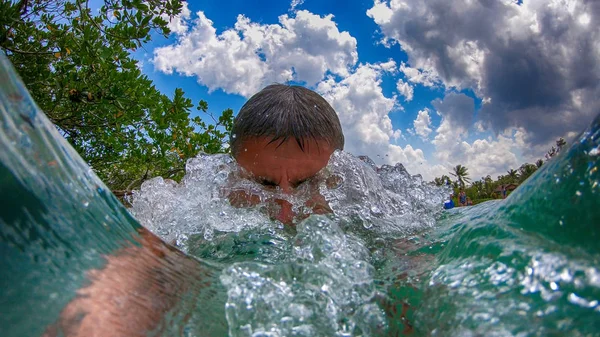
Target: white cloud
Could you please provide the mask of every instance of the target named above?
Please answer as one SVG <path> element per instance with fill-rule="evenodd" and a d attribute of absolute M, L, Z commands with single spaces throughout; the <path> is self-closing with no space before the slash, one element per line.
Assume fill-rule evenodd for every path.
<path fill-rule="evenodd" d="M 384 96 L 381 86 L 381 78 L 382 74 L 381 65 L 360 64 L 354 73 L 338 82 L 332 75 L 317 85 L 317 91 L 323 95 L 338 113 L 347 139 L 346 150 L 357 155 L 370 153 L 385 154 L 391 138 L 397 136 L 388 115 L 396 106 L 396 96 L 389 98 Z"/>
<path fill-rule="evenodd" d="M 290 5 L 290 11 L 294 11 L 296 8 L 304 3 L 304 0 L 292 0 L 291 4 Z"/>
<path fill-rule="evenodd" d="M 442 99 L 434 101 L 435 112 L 442 118 L 437 129 L 432 126 L 432 110 L 424 109 L 419 112 L 409 132 L 426 140 L 431 138 L 435 151 L 428 161 L 423 150 L 409 144 L 402 146 L 393 143 L 404 137 L 400 129 L 394 129 L 389 115 L 402 109 L 396 96 L 386 97 L 381 87 L 383 76 L 401 73 L 406 78 L 397 80 L 396 89 L 408 102 L 413 99 L 415 84 L 430 87 L 473 87 L 475 92 L 485 98 L 485 106 L 492 106 L 503 100 L 490 90 L 485 65 L 488 56 L 486 46 L 477 37 L 461 36 L 446 41 L 446 32 L 432 25 L 423 27 L 423 37 L 442 43 L 423 46 L 411 40 L 411 36 L 396 31 L 399 13 L 410 13 L 419 8 L 425 11 L 414 14 L 428 25 L 425 14 L 433 15 L 429 8 L 416 0 L 385 2 L 377 1 L 369 13 L 381 27 L 386 38 L 396 41 L 409 55 L 409 64 L 401 63 L 399 68 L 393 60 L 371 64 L 358 64 L 357 41 L 347 32 L 340 32 L 331 15 L 319 16 L 304 10 L 280 16 L 278 24 L 259 24 L 242 15 L 238 16 L 234 27 L 219 33 L 202 11 L 192 23 L 189 10 L 170 22 L 178 38 L 176 43 L 155 50 L 153 62 L 157 70 L 167 73 L 177 72 L 187 76 L 194 76 L 211 90 L 222 89 L 226 92 L 248 97 L 272 82 L 303 81 L 309 87 L 313 87 L 327 99 L 339 114 L 346 138 L 346 150 L 356 155 L 369 155 L 377 164 L 401 162 L 411 174 L 422 174 L 426 180 L 448 173 L 453 165 L 460 164 L 467 166 L 473 179 L 489 174 L 504 174 L 507 168 L 518 168 L 529 148 L 536 148 L 529 145 L 532 133 L 521 125 L 504 128 L 505 132 L 493 138 L 469 140 L 469 131 L 487 132 L 494 125 L 489 121 L 478 120 L 474 128 L 475 105 L 472 98 L 452 90 Z M 537 24 L 537 29 L 543 31 L 543 18 L 538 17 L 534 20 L 517 17 L 522 21 L 506 20 L 506 27 L 498 27 L 498 34 L 509 33 L 515 38 L 523 38 L 530 35 L 518 36 L 514 27 Z M 589 90 L 580 89 L 569 91 L 569 100 L 574 108 L 583 109 L 590 100 Z M 292 11 L 303 2 L 295 0 L 291 2 Z M 437 54 L 436 46 L 443 49 L 443 53 Z M 551 117 L 544 123 L 555 123 Z M 444 1 L 432 0 L 439 5 Z"/>
<path fill-rule="evenodd" d="M 187 2 L 182 2 L 182 8 L 181 12 L 177 15 L 173 17 L 170 17 L 164 13 L 161 17 L 168 23 L 167 26 L 171 31 L 172 33 L 179 34 L 184 34 L 188 29 L 188 25 L 187 21 L 191 16 L 191 11 L 189 10 Z"/>
<path fill-rule="evenodd" d="M 239 14 L 235 27 L 218 34 L 212 23 L 202 11 L 198 12 L 192 28 L 180 34 L 177 42 L 171 45 L 155 49 L 153 62 L 157 70 L 170 74 L 175 71 L 187 76 L 196 76 L 199 83 L 207 86 L 212 91 L 219 88 L 228 93 L 238 94 L 249 97 L 266 85 L 275 82 L 286 82 L 292 80 L 304 82 L 309 86 L 315 85 L 329 73 L 346 77 L 357 61 L 356 40 L 347 32 L 339 32 L 332 15 L 318 16 L 302 9 L 291 16 L 283 15 L 279 17 L 279 24 L 260 24 L 251 22 L 249 18 Z"/>
<path fill-rule="evenodd" d="M 429 110 L 426 108 L 420 111 L 419 111 L 417 116 L 413 123 L 414 127 L 415 133 L 425 140 L 433 130 L 430 127 L 431 123 L 431 119 L 429 115 Z"/>
<path fill-rule="evenodd" d="M 405 101 L 410 102 L 413 98 L 414 91 L 413 86 L 412 86 L 408 83 L 403 81 L 402 79 L 398 79 L 397 84 L 396 86 L 399 93 L 405 97 Z"/>
<path fill-rule="evenodd" d="M 412 68 L 403 62 L 402 62 L 400 67 L 400 71 L 406 76 L 407 80 L 413 83 L 420 84 L 427 87 L 432 87 L 440 83 L 440 79 L 432 69 L 420 70 L 421 69 Z"/>
<path fill-rule="evenodd" d="M 203 12 L 199 12 L 191 28 L 179 34 L 177 44 L 155 49 L 153 61 L 157 70 L 167 73 L 177 72 L 189 76 L 194 76 L 211 90 L 219 89 L 249 97 L 266 84 L 292 80 L 303 81 L 312 86 L 327 99 L 338 113 L 343 127 L 346 140 L 345 150 L 356 155 L 368 155 L 379 164 L 402 162 L 411 174 L 421 173 L 429 179 L 430 168 L 421 149 L 416 149 L 409 145 L 402 147 L 390 143 L 403 137 L 401 130 L 393 128 L 389 113 L 402 109 L 395 96 L 386 98 L 381 87 L 383 74 L 393 75 L 398 73 L 397 64 L 392 60 L 371 64 L 361 64 L 355 67 L 358 58 L 355 39 L 346 32 L 339 31 L 331 15 L 320 17 L 302 9 L 291 16 L 283 15 L 279 17 L 279 24 L 256 24 L 240 14 L 234 27 L 219 34 Z"/>
<path fill-rule="evenodd" d="M 423 150 L 414 148 L 409 143 L 405 147 L 389 143 L 403 136 L 400 129 L 394 130 L 389 116 L 395 109 L 399 109 L 396 96 L 390 97 L 385 96 L 381 87 L 381 76 L 393 67 L 386 61 L 387 65 L 382 63 L 372 64 L 361 64 L 354 73 L 343 79 L 337 81 L 331 76 L 317 85 L 317 89 L 330 103 L 338 113 L 346 139 L 345 151 L 349 152 L 355 155 L 367 155 L 378 164 L 394 164 L 398 162 L 402 163 L 410 174 L 421 174 L 427 181 L 447 170 L 441 165 L 430 165 L 425 157 Z M 426 133 L 427 126 L 419 131 Z"/>
<path fill-rule="evenodd" d="M 498 132 L 520 128 L 527 130 L 530 146 L 540 145 L 565 134 L 582 130 L 600 110 L 600 25 L 596 24 L 600 17 L 600 7 L 593 0 L 533 0 L 520 2 L 509 0 L 498 1 L 446 0 L 376 0 L 367 13 L 379 27 L 387 46 L 402 49 L 408 56 L 407 65 L 402 64 L 400 69 L 405 75 L 408 82 L 428 86 L 444 86 L 448 89 L 470 89 L 485 102 L 478 114 L 486 129 Z"/>
<path fill-rule="evenodd" d="M 388 164 L 402 163 L 409 173 L 413 175 L 420 174 L 425 181 L 431 181 L 436 177 L 438 177 L 444 174 L 448 174 L 448 168 L 443 165 L 430 163 L 425 157 L 424 152 L 420 149 L 415 149 L 408 143 L 404 148 L 396 145 L 390 145 L 388 149 L 388 156 L 385 157 L 385 162 Z"/>
<path fill-rule="evenodd" d="M 447 174 L 453 166 L 460 164 L 469 168 L 469 175 L 472 180 L 477 180 L 489 174 L 495 179 L 501 174 L 505 174 L 508 169 L 516 169 L 524 162 L 534 163 L 539 157 L 531 156 L 522 156 L 527 146 L 524 140 L 527 136 L 524 130 L 516 129 L 497 136 L 496 139 L 477 139 L 467 142 L 468 131 L 460 126 L 455 124 L 449 118 L 444 118 L 436 131 L 436 135 L 432 143 L 436 145 L 434 158 L 448 170 L 442 174 Z"/>

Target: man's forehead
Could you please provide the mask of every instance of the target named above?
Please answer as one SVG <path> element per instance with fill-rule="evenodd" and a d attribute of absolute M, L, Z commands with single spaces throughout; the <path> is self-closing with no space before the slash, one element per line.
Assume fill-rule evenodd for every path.
<path fill-rule="evenodd" d="M 285 139 L 274 139 L 271 137 L 262 136 L 258 137 L 252 137 L 242 140 L 241 145 L 241 151 L 256 150 L 262 150 L 262 149 L 273 152 L 286 152 L 291 151 L 310 154 L 308 155 L 315 155 L 324 152 L 328 152 L 331 146 L 330 146 L 328 141 L 323 139 L 314 139 L 309 137 L 304 139 L 298 140 L 292 137 Z"/>

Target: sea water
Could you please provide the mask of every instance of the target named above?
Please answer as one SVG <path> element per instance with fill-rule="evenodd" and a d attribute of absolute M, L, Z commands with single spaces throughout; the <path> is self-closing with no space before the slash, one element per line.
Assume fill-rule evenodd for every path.
<path fill-rule="evenodd" d="M 173 267 L 172 277 L 189 278 L 194 290 L 184 293 L 149 335 L 220 336 L 553 336 L 600 336 L 600 202 L 599 194 L 600 119 L 596 119 L 560 156 L 549 161 L 505 200 L 487 202 L 476 206 L 442 210 L 442 203 L 449 191 L 424 182 L 420 175 L 410 175 L 401 164 L 378 167 L 368 158 L 336 151 L 325 169 L 291 196 L 263 188 L 250 180 L 241 179 L 237 165 L 229 155 L 202 155 L 187 162 L 185 178 L 179 183 L 159 178 L 147 181 L 131 200 L 132 207 L 126 210 L 64 140 L 35 105 L 4 57 L 0 57 L 0 192 L 0 271 L 0 324 L 3 336 L 39 336 L 59 318 L 62 308 L 74 298 L 77 290 L 89 284 L 86 272 L 104 267 L 107 257 L 119 249 L 135 243 L 139 223 L 196 260 L 186 273 Z M 290 226 L 271 220 L 271 199 L 285 199 L 300 213 L 312 190 L 307 186 L 316 186 L 334 213 L 327 215 L 313 215 Z M 254 207 L 237 208 L 230 206 L 226 196 L 240 190 L 256 195 L 263 201 Z M 201 272 L 203 282 L 194 281 Z"/>

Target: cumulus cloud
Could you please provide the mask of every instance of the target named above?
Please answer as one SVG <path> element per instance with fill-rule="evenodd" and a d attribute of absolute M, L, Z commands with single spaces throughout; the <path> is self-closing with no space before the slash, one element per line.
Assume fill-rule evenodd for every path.
<path fill-rule="evenodd" d="M 454 128 L 461 132 L 467 131 L 473 123 L 473 117 L 475 110 L 475 106 L 474 99 L 462 93 L 449 92 L 443 99 L 437 99 L 432 102 L 432 104 L 439 114 L 451 122 Z"/>
<path fill-rule="evenodd" d="M 357 155 L 375 153 L 381 155 L 385 154 L 391 139 L 396 135 L 388 115 L 396 105 L 396 96 L 389 98 L 384 95 L 381 86 L 381 78 L 383 71 L 380 65 L 362 64 L 357 67 L 356 71 L 339 81 L 333 76 L 329 76 L 317 85 L 316 89 L 332 106 L 338 112 L 347 141 L 345 149 Z"/>
<path fill-rule="evenodd" d="M 507 169 L 519 167 L 525 159 L 533 163 L 536 159 L 531 152 L 529 157 L 522 151 L 527 147 L 525 141 L 529 134 L 522 128 L 514 128 L 508 129 L 494 138 L 478 139 L 470 140 L 469 131 L 482 132 L 480 123 L 473 124 L 473 116 L 475 109 L 473 98 L 461 93 L 450 92 L 442 99 L 436 99 L 431 103 L 442 118 L 441 123 L 435 131 L 435 136 L 432 141 L 435 146 L 434 159 L 447 170 L 442 174 L 448 174 L 452 167 L 459 164 L 466 166 L 472 179 L 476 180 L 488 174 L 495 178 L 501 174 L 505 174 Z"/>
<path fill-rule="evenodd" d="M 513 130 L 504 134 L 500 135 L 494 139 L 490 138 L 484 139 L 477 139 L 469 143 L 465 134 L 457 131 L 456 126 L 448 119 L 443 119 L 436 131 L 437 134 L 432 142 L 436 145 L 435 159 L 446 169 L 443 174 L 447 175 L 451 168 L 458 164 L 468 167 L 471 179 L 476 180 L 487 175 L 491 175 L 494 178 L 501 174 L 505 174 L 507 169 L 519 167 L 521 163 L 517 155 L 521 148 L 522 144 L 523 130 Z M 530 162 L 534 162 L 533 158 L 529 158 Z"/>
<path fill-rule="evenodd" d="M 429 115 L 429 110 L 426 108 L 420 111 L 419 111 L 417 116 L 413 123 L 415 133 L 424 139 L 427 139 L 432 130 L 430 127 L 431 123 L 431 119 Z"/>
<path fill-rule="evenodd" d="M 296 8 L 304 3 L 304 0 L 292 0 L 292 1 L 290 5 L 290 11 L 292 11 L 296 9 Z"/>
<path fill-rule="evenodd" d="M 167 26 L 171 31 L 172 33 L 179 34 L 184 34 L 188 29 L 188 24 L 187 20 L 189 20 L 191 16 L 191 11 L 189 10 L 187 2 L 182 2 L 182 8 L 181 12 L 177 15 L 173 17 L 170 17 L 164 13 L 161 17 L 167 22 Z"/>
<path fill-rule="evenodd" d="M 196 14 L 197 18 L 185 29 L 174 30 L 178 35 L 177 43 L 154 50 L 153 62 L 157 70 L 170 74 L 176 72 L 188 76 L 194 76 L 210 90 L 221 89 L 229 93 L 239 94 L 248 97 L 265 85 L 273 82 L 302 81 L 324 96 L 339 114 L 346 140 L 345 150 L 356 155 L 368 155 L 379 164 L 402 162 L 411 174 L 422 173 L 424 169 L 431 170 L 421 149 L 414 148 L 410 145 L 402 146 L 391 144 L 402 137 L 401 130 L 393 128 L 389 114 L 402 109 L 395 96 L 386 97 L 381 86 L 383 75 L 396 75 L 402 69 L 392 60 L 357 65 L 356 39 L 346 32 L 339 32 L 332 15 L 320 16 L 301 10 L 289 15 L 280 15 L 278 24 L 260 24 L 251 22 L 247 17 L 240 14 L 234 27 L 219 34 L 210 19 L 201 11 Z M 406 97 L 412 95 L 411 85 L 405 82 L 407 89 L 402 94 Z M 418 131 L 427 134 L 427 125 Z M 291 6 L 298 6 L 300 2 L 294 1 Z M 432 178 L 425 172 L 426 178 Z"/>
<path fill-rule="evenodd" d="M 390 142 L 401 136 L 401 131 L 393 128 L 389 114 L 400 108 L 397 102 L 397 96 L 385 97 L 381 85 L 383 75 L 396 72 L 397 68 L 393 60 L 382 63 L 359 65 L 356 70 L 347 77 L 337 81 L 334 76 L 330 76 L 318 84 L 316 89 L 334 108 L 338 113 L 346 138 L 345 150 L 355 155 L 367 155 L 378 164 L 389 164 L 402 163 L 411 174 L 422 174 L 424 178 L 429 180 L 447 170 L 443 165 L 431 165 L 427 160 L 423 151 L 413 147 L 409 144 L 403 147 Z M 421 131 L 427 133 L 426 128 Z"/>
<path fill-rule="evenodd" d="M 195 76 L 200 83 L 208 87 L 212 91 L 219 88 L 228 93 L 239 94 L 248 97 L 266 85 L 275 82 L 299 81 L 311 86 L 319 82 L 329 73 L 346 77 L 357 61 L 356 39 L 347 32 L 339 32 L 332 15 L 321 16 L 302 10 L 290 15 L 279 16 L 279 24 L 260 24 L 251 22 L 249 18 L 239 14 L 234 27 L 218 34 L 211 20 L 201 11 L 196 13 L 197 17 L 190 29 L 176 31 L 179 35 L 176 43 L 155 49 L 153 61 L 156 69 L 168 74 L 175 72 L 188 76 Z"/>
<path fill-rule="evenodd" d="M 447 88 L 463 89 L 470 88 L 485 103 L 478 114 L 481 125 L 498 133 L 517 128 L 527 129 L 527 142 L 532 146 L 546 143 L 560 136 L 583 129 L 600 110 L 600 9 L 600 2 L 593 0 L 566 1 L 556 0 L 506 1 L 437 0 L 425 1 L 415 0 L 393 1 L 375 0 L 375 5 L 366 12 L 379 26 L 385 38 L 392 41 L 408 54 L 408 65 L 402 71 L 410 82 L 430 86 L 438 80 Z"/>
<path fill-rule="evenodd" d="M 440 83 L 440 80 L 433 70 L 429 69 L 422 70 L 415 68 L 409 66 L 402 62 L 400 67 L 400 71 L 404 74 L 409 81 L 413 83 L 420 84 L 427 87 L 432 87 Z"/>
<path fill-rule="evenodd" d="M 410 102 L 413 98 L 414 92 L 414 88 L 410 84 L 405 82 L 401 79 L 398 79 L 396 87 L 399 93 L 405 97 L 405 101 Z"/>

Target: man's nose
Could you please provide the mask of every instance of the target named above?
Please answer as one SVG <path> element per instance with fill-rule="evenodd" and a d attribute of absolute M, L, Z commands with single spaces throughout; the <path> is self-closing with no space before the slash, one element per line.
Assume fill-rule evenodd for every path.
<path fill-rule="evenodd" d="M 279 199 L 275 201 L 280 207 L 279 211 L 275 217 L 278 220 L 284 224 L 288 225 L 292 225 L 295 215 L 296 215 L 292 209 L 292 205 L 288 201 Z"/>
<path fill-rule="evenodd" d="M 293 189 L 291 185 L 287 180 L 283 180 L 279 185 L 280 188 L 283 193 L 287 194 L 291 194 L 293 193 Z"/>

